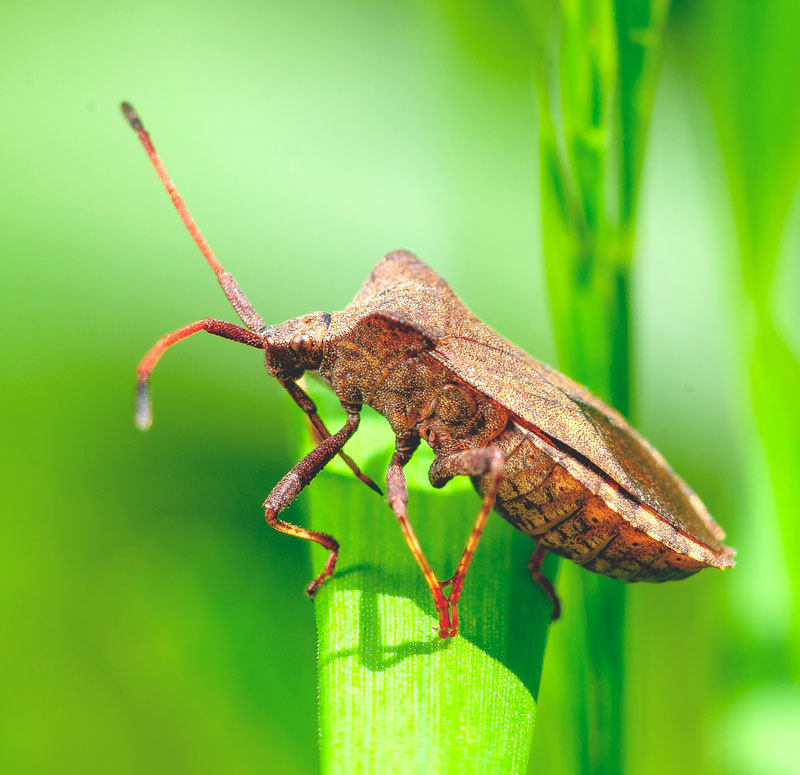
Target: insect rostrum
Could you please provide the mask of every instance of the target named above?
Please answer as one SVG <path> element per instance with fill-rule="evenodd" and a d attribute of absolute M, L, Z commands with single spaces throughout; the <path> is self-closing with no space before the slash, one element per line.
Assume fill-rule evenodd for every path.
<path fill-rule="evenodd" d="M 408 252 L 397 251 L 382 258 L 349 306 L 340 312 L 308 314 L 275 326 L 266 325 L 205 242 L 166 172 L 137 114 L 125 103 L 122 112 L 137 133 L 175 205 L 245 327 L 213 319 L 201 320 L 162 337 L 139 364 L 137 422 L 143 429 L 150 425 L 148 378 L 166 348 L 201 330 L 263 350 L 267 372 L 276 378 L 308 416 L 319 444 L 276 485 L 264 503 L 266 519 L 277 530 L 319 543 L 330 551 L 325 567 L 307 588 L 310 595 L 334 570 L 339 545 L 334 537 L 282 521 L 278 516 L 335 455 L 341 455 L 359 478 L 380 492 L 342 449 L 358 428 L 360 407 L 368 404 L 387 419 L 397 439 L 386 477 L 388 503 L 430 588 L 439 616 L 439 635 L 455 636 L 458 626 L 457 605 L 468 568 L 492 507 L 537 543 L 528 567 L 558 609 L 557 596 L 540 570 L 545 551 L 553 551 L 592 571 L 624 581 L 663 581 L 682 578 L 706 567 L 724 568 L 733 565 L 733 550 L 721 544 L 724 534 L 697 497 L 660 456 L 625 420 L 579 385 L 527 355 L 486 326 L 468 310 L 439 275 Z M 406 480 L 403 469 L 423 439 L 436 454 L 428 476 L 433 487 L 441 487 L 454 476 L 469 476 L 483 501 L 453 577 L 441 583 L 430 566 L 408 520 Z M 348 416 L 343 428 L 331 435 L 297 381 L 306 372 L 313 372 L 332 388 Z"/>

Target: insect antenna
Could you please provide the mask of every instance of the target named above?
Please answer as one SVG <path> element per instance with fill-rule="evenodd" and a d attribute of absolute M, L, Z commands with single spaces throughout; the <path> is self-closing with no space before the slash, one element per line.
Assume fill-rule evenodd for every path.
<path fill-rule="evenodd" d="M 126 119 L 136 133 L 162 183 L 166 189 L 181 219 L 216 276 L 223 291 L 236 312 L 248 328 L 262 336 L 269 328 L 256 312 L 234 279 L 221 265 L 190 214 L 182 198 L 168 174 L 162 160 L 156 152 L 150 137 L 137 113 L 129 103 L 123 102 L 120 107 Z"/>

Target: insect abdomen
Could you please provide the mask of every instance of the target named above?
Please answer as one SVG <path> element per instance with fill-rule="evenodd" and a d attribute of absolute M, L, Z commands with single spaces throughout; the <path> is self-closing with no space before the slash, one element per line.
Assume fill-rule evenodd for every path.
<path fill-rule="evenodd" d="M 491 443 L 501 448 L 507 455 L 504 477 L 497 495 L 496 510 L 521 531 L 548 549 L 581 565 L 586 569 L 624 581 L 663 581 L 682 578 L 700 570 L 705 564 L 681 555 L 631 525 L 588 488 L 574 477 L 545 450 L 547 443 L 514 423 Z M 480 492 L 483 480 L 476 480 L 475 485 Z"/>

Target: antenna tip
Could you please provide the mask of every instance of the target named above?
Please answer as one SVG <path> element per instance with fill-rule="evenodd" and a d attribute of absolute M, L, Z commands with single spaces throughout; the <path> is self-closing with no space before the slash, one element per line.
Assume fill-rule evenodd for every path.
<path fill-rule="evenodd" d="M 142 122 L 134 108 L 127 102 L 122 102 L 120 106 L 123 115 L 134 130 L 138 130 L 143 128 Z"/>
<path fill-rule="evenodd" d="M 137 388 L 135 407 L 135 424 L 138 429 L 142 431 L 147 431 L 151 427 L 153 419 L 150 398 L 147 383 L 140 383 Z"/>

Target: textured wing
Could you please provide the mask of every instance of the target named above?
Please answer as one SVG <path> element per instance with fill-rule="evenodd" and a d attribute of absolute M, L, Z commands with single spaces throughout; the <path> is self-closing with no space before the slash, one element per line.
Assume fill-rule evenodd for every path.
<path fill-rule="evenodd" d="M 432 354 L 462 380 L 509 410 L 524 424 L 547 435 L 587 465 L 604 474 L 678 530 L 694 537 L 718 554 L 729 552 L 720 542 L 725 537 L 696 495 L 671 469 L 661 455 L 634 430 L 621 415 L 592 395 L 589 391 L 514 346 L 475 317 L 456 296 L 440 276 L 408 252 L 393 252 L 380 261 L 353 301 L 342 313 L 335 314 L 332 324 L 342 334 L 370 315 L 387 316 L 404 322 L 427 336 L 435 345 Z"/>

